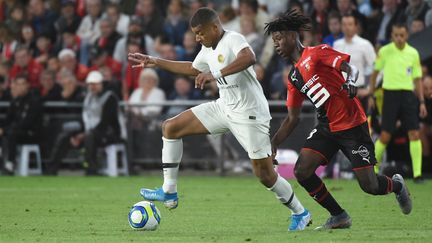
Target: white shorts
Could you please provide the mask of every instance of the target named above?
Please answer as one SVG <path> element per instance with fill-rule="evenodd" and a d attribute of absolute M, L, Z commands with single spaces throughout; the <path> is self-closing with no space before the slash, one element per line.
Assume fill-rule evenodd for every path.
<path fill-rule="evenodd" d="M 231 118 L 228 115 L 223 109 L 219 103 L 212 101 L 213 102 L 204 103 L 194 107 L 191 110 L 209 132 L 214 135 L 221 134 L 231 131 L 237 140 L 248 153 L 249 159 L 262 159 L 271 156 L 271 147 L 269 129 L 270 131 L 270 121 L 262 122 L 257 121 L 247 122 L 235 121 Z"/>

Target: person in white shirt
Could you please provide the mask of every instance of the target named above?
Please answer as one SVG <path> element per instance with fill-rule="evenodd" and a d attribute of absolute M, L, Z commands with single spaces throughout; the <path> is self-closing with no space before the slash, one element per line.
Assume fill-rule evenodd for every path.
<path fill-rule="evenodd" d="M 146 200 L 157 201 L 162 201 L 167 208 L 174 209 L 178 206 L 177 185 L 178 170 L 183 151 L 182 138 L 189 135 L 206 134 L 220 134 L 231 132 L 247 152 L 252 162 L 254 172 L 262 184 L 275 193 L 277 198 L 292 211 L 292 218 L 289 230 L 302 230 L 311 222 L 311 215 L 302 205 L 296 197 L 290 184 L 275 172 L 273 165 L 272 151 L 269 134 L 270 122 L 271 117 L 268 104 L 260 84 L 256 78 L 252 65 L 256 62 L 255 55 L 243 36 L 236 32 L 224 30 L 216 12 L 208 8 L 200 8 L 195 12 L 190 21 L 190 26 L 196 37 L 196 41 L 202 44 L 201 50 L 193 62 L 167 60 L 137 53 L 129 53 L 129 60 L 140 64 L 134 66 L 157 67 L 178 74 L 190 76 L 195 76 L 195 87 L 203 89 L 207 82 L 216 82 L 219 89 L 220 98 L 215 101 L 201 104 L 185 111 L 174 117 L 164 121 L 162 127 L 163 139 L 162 159 L 164 175 L 164 182 L 162 187 L 155 190 L 141 188 L 141 194 Z"/>
<path fill-rule="evenodd" d="M 161 89 L 157 87 L 159 82 L 159 78 L 155 70 L 149 68 L 145 68 L 140 72 L 139 83 L 139 87 L 133 91 L 129 99 L 129 104 L 133 105 L 146 102 L 150 103 L 155 102 L 162 102 L 166 100 L 165 93 Z M 130 110 L 136 115 L 141 116 L 156 116 L 161 114 L 163 106 L 150 106 L 134 107 Z"/>
<path fill-rule="evenodd" d="M 359 77 L 355 84 L 358 88 L 357 96 L 360 100 L 365 111 L 367 111 L 368 99 L 368 78 L 371 74 L 373 70 L 373 66 L 376 56 L 376 54 L 373 45 L 367 40 L 357 35 L 358 31 L 358 19 L 353 15 L 344 15 L 342 18 L 342 31 L 345 37 L 334 42 L 334 49 L 347 54 L 351 55 L 350 63 L 358 68 L 359 72 Z"/>

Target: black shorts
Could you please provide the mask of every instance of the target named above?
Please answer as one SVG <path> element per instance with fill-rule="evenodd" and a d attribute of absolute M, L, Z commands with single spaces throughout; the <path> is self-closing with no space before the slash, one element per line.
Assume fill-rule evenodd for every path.
<path fill-rule="evenodd" d="M 384 90 L 382 116 L 382 130 L 391 133 L 395 130 L 396 122 L 399 118 L 402 123 L 402 127 L 408 131 L 413 130 L 419 130 L 419 105 L 416 95 L 411 91 L 398 91 Z"/>
<path fill-rule="evenodd" d="M 323 166 L 328 163 L 338 150 L 341 150 L 350 161 L 352 166 L 353 170 L 372 166 L 376 164 L 376 161 L 374 149 L 374 144 L 372 141 L 370 136 L 367 122 L 363 123 L 363 124 L 347 130 L 335 132 L 331 132 L 328 127 L 321 125 L 316 126 L 311 132 L 302 149 L 311 150 L 323 157 Z"/>

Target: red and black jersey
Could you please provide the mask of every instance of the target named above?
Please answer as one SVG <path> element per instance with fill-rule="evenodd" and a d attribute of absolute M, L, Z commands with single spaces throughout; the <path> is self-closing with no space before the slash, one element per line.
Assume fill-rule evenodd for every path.
<path fill-rule="evenodd" d="M 336 51 L 327 45 L 320 45 L 313 47 L 306 47 L 297 63 L 293 67 L 289 75 L 287 104 L 287 107 L 301 107 L 306 96 L 318 110 L 318 118 L 321 123 L 326 123 L 332 132 L 346 130 L 357 126 L 367 121 L 366 116 L 358 99 L 356 98 L 350 99 L 346 90 L 342 89 L 342 85 L 346 82 L 342 74 L 340 68 L 343 61 L 349 62 L 351 56 Z"/>

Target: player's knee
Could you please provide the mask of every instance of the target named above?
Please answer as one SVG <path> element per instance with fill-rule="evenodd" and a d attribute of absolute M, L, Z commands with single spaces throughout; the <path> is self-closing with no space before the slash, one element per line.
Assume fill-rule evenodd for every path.
<path fill-rule="evenodd" d="M 369 183 L 361 183 L 360 186 L 363 191 L 369 194 L 374 195 L 378 195 L 379 193 L 379 186 L 376 182 L 375 184 L 373 183 L 367 182 Z"/>
<path fill-rule="evenodd" d="M 170 139 L 175 139 L 180 138 L 179 135 L 179 133 L 177 127 L 175 123 L 176 122 L 171 119 L 166 119 L 162 124 L 162 132 L 164 137 Z"/>
<path fill-rule="evenodd" d="M 310 176 L 308 172 L 308 171 L 305 170 L 305 169 L 298 165 L 298 163 L 297 163 L 294 169 L 294 172 L 295 176 L 299 182 L 300 181 L 307 179 Z"/>

